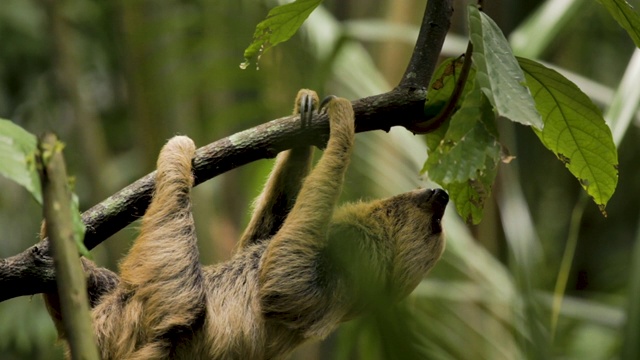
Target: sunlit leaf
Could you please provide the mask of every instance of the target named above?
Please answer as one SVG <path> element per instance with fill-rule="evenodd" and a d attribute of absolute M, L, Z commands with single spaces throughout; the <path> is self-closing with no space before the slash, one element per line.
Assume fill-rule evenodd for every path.
<path fill-rule="evenodd" d="M 288 4 L 278 6 L 270 10 L 266 19 L 259 23 L 256 27 L 253 37 L 253 42 L 245 49 L 244 54 L 245 61 L 240 65 L 244 70 L 255 56 L 256 57 L 258 62 L 260 56 L 272 47 L 291 38 L 297 31 L 311 13 L 323 0 L 297 0 Z"/>
<path fill-rule="evenodd" d="M 578 180 L 602 211 L 615 191 L 618 179 L 618 159 L 610 128 L 607 125 L 600 111 L 586 95 L 573 83 L 557 72 L 531 60 L 519 58 L 519 63 L 526 75 L 528 84 L 534 96 L 538 110 L 542 114 L 545 124 L 543 131 L 535 131 L 542 143 L 558 157 Z"/>
<path fill-rule="evenodd" d="M 500 158 L 500 146 L 497 140 L 497 133 L 493 122 L 495 117 L 490 104 L 477 85 L 464 99 L 460 110 L 453 115 L 447 126 L 443 126 L 446 131 L 439 141 L 436 137 L 442 134 L 443 130 L 430 134 L 428 140 L 429 156 L 422 171 L 428 173 L 429 178 L 443 186 L 449 193 L 460 215 L 469 222 L 477 223 L 481 220 L 484 203 L 490 193 L 492 184 L 495 177 L 495 170 Z"/>
<path fill-rule="evenodd" d="M 599 0 L 623 29 L 627 32 L 634 42 L 636 46 L 640 48 L 640 15 L 634 11 L 631 5 L 626 0 Z"/>
<path fill-rule="evenodd" d="M 476 78 L 485 94 L 495 109 L 498 115 L 519 123 L 541 129 L 543 128 L 543 122 L 537 111 L 529 89 L 525 85 L 525 77 L 509 46 L 508 42 L 499 28 L 487 15 L 479 11 L 475 5 L 468 6 L 469 13 L 470 37 L 473 47 L 473 61 L 477 68 Z"/>
<path fill-rule="evenodd" d="M 33 161 L 36 150 L 36 137 L 19 126 L 7 120 L 0 119 L 0 174 L 14 181 L 27 189 L 39 203 L 42 203 L 42 198 L 40 182 L 37 171 L 35 168 Z"/>

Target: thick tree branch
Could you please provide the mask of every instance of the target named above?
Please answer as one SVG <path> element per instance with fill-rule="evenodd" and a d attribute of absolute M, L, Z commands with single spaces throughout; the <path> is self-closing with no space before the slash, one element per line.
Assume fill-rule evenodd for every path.
<path fill-rule="evenodd" d="M 426 121 L 423 110 L 427 87 L 437 62 L 452 13 L 451 0 L 429 0 L 414 53 L 404 77 L 398 86 L 390 92 L 353 101 L 356 118 L 356 131 L 388 130 L 393 126 L 409 127 L 413 124 Z M 327 115 L 315 115 L 309 126 L 301 127 L 300 118 L 291 116 L 277 119 L 217 141 L 198 149 L 194 162 L 196 185 L 225 172 L 256 160 L 273 157 L 279 152 L 296 146 L 312 144 L 321 145 L 325 143 L 328 132 Z M 87 226 L 85 245 L 91 249 L 145 213 L 153 190 L 155 173 L 151 173 L 133 183 L 84 213 L 83 220 Z M 19 296 L 51 291 L 55 289 L 53 264 L 49 254 L 49 241 L 46 239 L 17 255 L 0 261 L 0 301 Z"/>

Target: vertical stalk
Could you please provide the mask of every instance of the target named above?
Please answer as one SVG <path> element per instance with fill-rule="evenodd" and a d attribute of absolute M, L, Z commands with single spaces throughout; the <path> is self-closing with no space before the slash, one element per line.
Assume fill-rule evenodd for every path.
<path fill-rule="evenodd" d="M 43 137 L 39 145 L 38 167 L 41 179 L 43 194 L 44 214 L 47 230 L 51 245 L 56 273 L 56 279 L 65 333 L 69 343 L 72 359 L 100 359 L 96 345 L 91 320 L 85 279 L 76 244 L 71 211 L 71 195 L 68 188 L 65 164 L 62 155 L 62 145 L 53 134 L 48 134 Z"/>

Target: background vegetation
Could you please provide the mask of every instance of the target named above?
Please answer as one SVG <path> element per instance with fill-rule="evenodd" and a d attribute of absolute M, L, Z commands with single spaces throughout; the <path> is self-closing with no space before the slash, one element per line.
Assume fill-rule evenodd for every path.
<path fill-rule="evenodd" d="M 403 305 L 346 325 L 324 342 L 308 344 L 296 353 L 297 358 L 379 359 L 434 358 L 478 359 L 559 358 L 599 359 L 617 357 L 633 359 L 639 291 L 633 285 L 640 273 L 639 248 L 640 172 L 635 155 L 640 145 L 638 103 L 633 84 L 640 82 L 640 56 L 628 36 L 598 3 L 588 0 L 540 1 L 486 1 L 485 10 L 511 39 L 515 54 L 544 60 L 576 82 L 604 111 L 619 149 L 620 181 L 604 218 L 595 205 L 586 201 L 577 182 L 528 129 L 505 122 L 500 124 L 501 139 L 516 160 L 502 166 L 482 223 L 471 227 L 462 223 L 451 207 L 444 221 L 449 244 L 443 260 Z M 354 99 L 387 91 L 399 81 L 410 55 L 425 2 L 416 0 L 325 0 L 294 39 L 269 51 L 260 59 L 259 70 L 238 68 L 256 25 L 278 1 L 150 0 L 92 1 L 4 0 L 0 10 L 0 115 L 36 134 L 53 129 L 67 144 L 65 156 L 84 210 L 153 169 L 156 155 L 166 139 L 177 133 L 188 134 L 199 146 L 290 112 L 297 89 L 308 87 Z M 426 155 L 424 137 L 412 135 L 402 128 L 358 135 L 356 152 L 343 195 L 345 200 L 386 196 L 430 184 L 418 176 Z M 225 260 L 247 221 L 251 199 L 258 194 L 272 162 L 260 161 L 230 172 L 198 187 L 193 194 L 203 263 Z M 50 359 L 59 356 L 54 329 L 39 296 L 0 302 L 0 359 Z M 0 178 L 0 259 L 16 254 L 36 241 L 42 211 L 23 189 Z M 113 269 L 135 235 L 137 227 L 131 225 L 91 253 L 99 264 Z M 459 1 L 443 56 L 458 56 L 466 47 L 465 1 Z M 565 278 L 567 286 L 561 308 L 557 300 Z"/>

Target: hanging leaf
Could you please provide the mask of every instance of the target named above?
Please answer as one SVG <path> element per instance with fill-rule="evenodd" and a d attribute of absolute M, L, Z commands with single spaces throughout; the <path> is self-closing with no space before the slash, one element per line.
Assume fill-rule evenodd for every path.
<path fill-rule="evenodd" d="M 0 174 L 1 174 L 26 188 L 39 203 L 42 204 L 42 197 L 39 177 L 33 161 L 35 157 L 37 140 L 35 136 L 9 120 L 0 119 Z"/>
<path fill-rule="evenodd" d="M 433 131 L 425 135 L 425 138 L 427 146 L 427 150 L 429 154 L 430 154 L 436 150 L 443 140 L 447 132 L 449 126 L 450 120 L 446 120 L 443 124 Z M 423 168 L 423 172 L 427 171 L 425 162 L 425 168 Z"/>
<path fill-rule="evenodd" d="M 501 31 L 492 19 L 485 14 L 480 12 L 476 6 L 469 4 L 470 39 L 473 45 L 473 59 L 477 71 L 476 78 L 484 93 L 496 110 L 497 115 L 522 124 L 535 127 L 540 130 L 543 128 L 543 123 L 537 111 L 529 89 L 525 85 L 525 77 L 510 49 L 508 42 Z"/>
<path fill-rule="evenodd" d="M 445 59 L 435 71 L 429 86 L 425 103 L 424 112 L 425 116 L 431 119 L 437 116 L 446 106 L 453 94 L 464 63 L 464 57 Z M 425 134 L 426 141 L 429 152 L 434 151 L 446 134 L 449 124 L 449 119 L 446 119 L 441 125 Z M 461 102 L 473 87 L 475 80 L 475 69 L 472 67 L 469 72 L 463 91 L 456 106 L 459 107 Z"/>
<path fill-rule="evenodd" d="M 439 183 L 461 182 L 475 177 L 476 171 L 484 169 L 486 156 L 499 160 L 499 147 L 495 136 L 488 131 L 483 121 L 482 116 L 494 117 L 491 110 L 479 89 L 474 88 L 465 98 L 461 109 L 452 117 L 446 133 L 436 149 L 428 157 L 424 170 L 429 171 L 429 177 Z"/>
<path fill-rule="evenodd" d="M 599 0 L 623 29 L 627 32 L 634 42 L 636 46 L 640 48 L 640 15 L 634 11 L 631 5 L 626 0 Z"/>
<path fill-rule="evenodd" d="M 603 212 L 608 201 L 614 193 L 618 179 L 618 159 L 610 128 L 607 125 L 600 111 L 587 96 L 573 83 L 557 72 L 531 60 L 520 58 L 518 60 L 527 78 L 527 82 L 534 96 L 537 107 L 545 123 L 542 131 L 535 131 L 542 143 L 558 157 L 575 177 Z"/>
<path fill-rule="evenodd" d="M 487 159 L 487 163 L 484 169 L 478 171 L 474 179 L 470 179 L 464 182 L 455 182 L 447 184 L 446 188 L 450 196 L 456 207 L 457 212 L 463 217 L 467 223 L 477 224 L 482 220 L 484 207 L 487 199 L 490 195 L 495 178 L 497 174 L 497 163 L 494 163 L 491 159 Z"/>
<path fill-rule="evenodd" d="M 495 170 L 500 158 L 500 146 L 497 140 L 497 133 L 494 122 L 495 118 L 490 104 L 479 88 L 475 86 L 464 99 L 460 110 L 453 115 L 450 121 L 437 132 L 429 134 L 427 139 L 428 143 L 429 155 L 422 171 L 428 173 L 429 178 L 443 186 L 452 198 L 460 215 L 469 222 L 477 223 L 481 220 L 484 203 L 490 193 L 492 184 L 495 177 Z M 442 136 L 438 141 L 437 136 Z"/>
<path fill-rule="evenodd" d="M 297 0 L 297 1 L 283 5 L 278 6 L 270 10 L 266 19 L 259 23 L 256 27 L 253 37 L 253 42 L 245 49 L 244 54 L 245 61 L 239 66 L 243 69 L 246 69 L 254 57 L 257 57 L 256 62 L 259 61 L 260 56 L 272 47 L 291 38 L 297 31 L 311 13 L 323 0 Z"/>
<path fill-rule="evenodd" d="M 428 89 L 424 110 L 424 113 L 427 118 L 435 117 L 445 106 L 453 94 L 457 82 L 464 63 L 464 57 L 459 57 L 455 58 L 448 58 L 441 63 L 435 71 Z M 475 71 L 472 67 L 468 76 L 462 95 L 459 99 L 464 99 L 464 96 L 469 92 L 473 85 L 475 76 Z"/>

